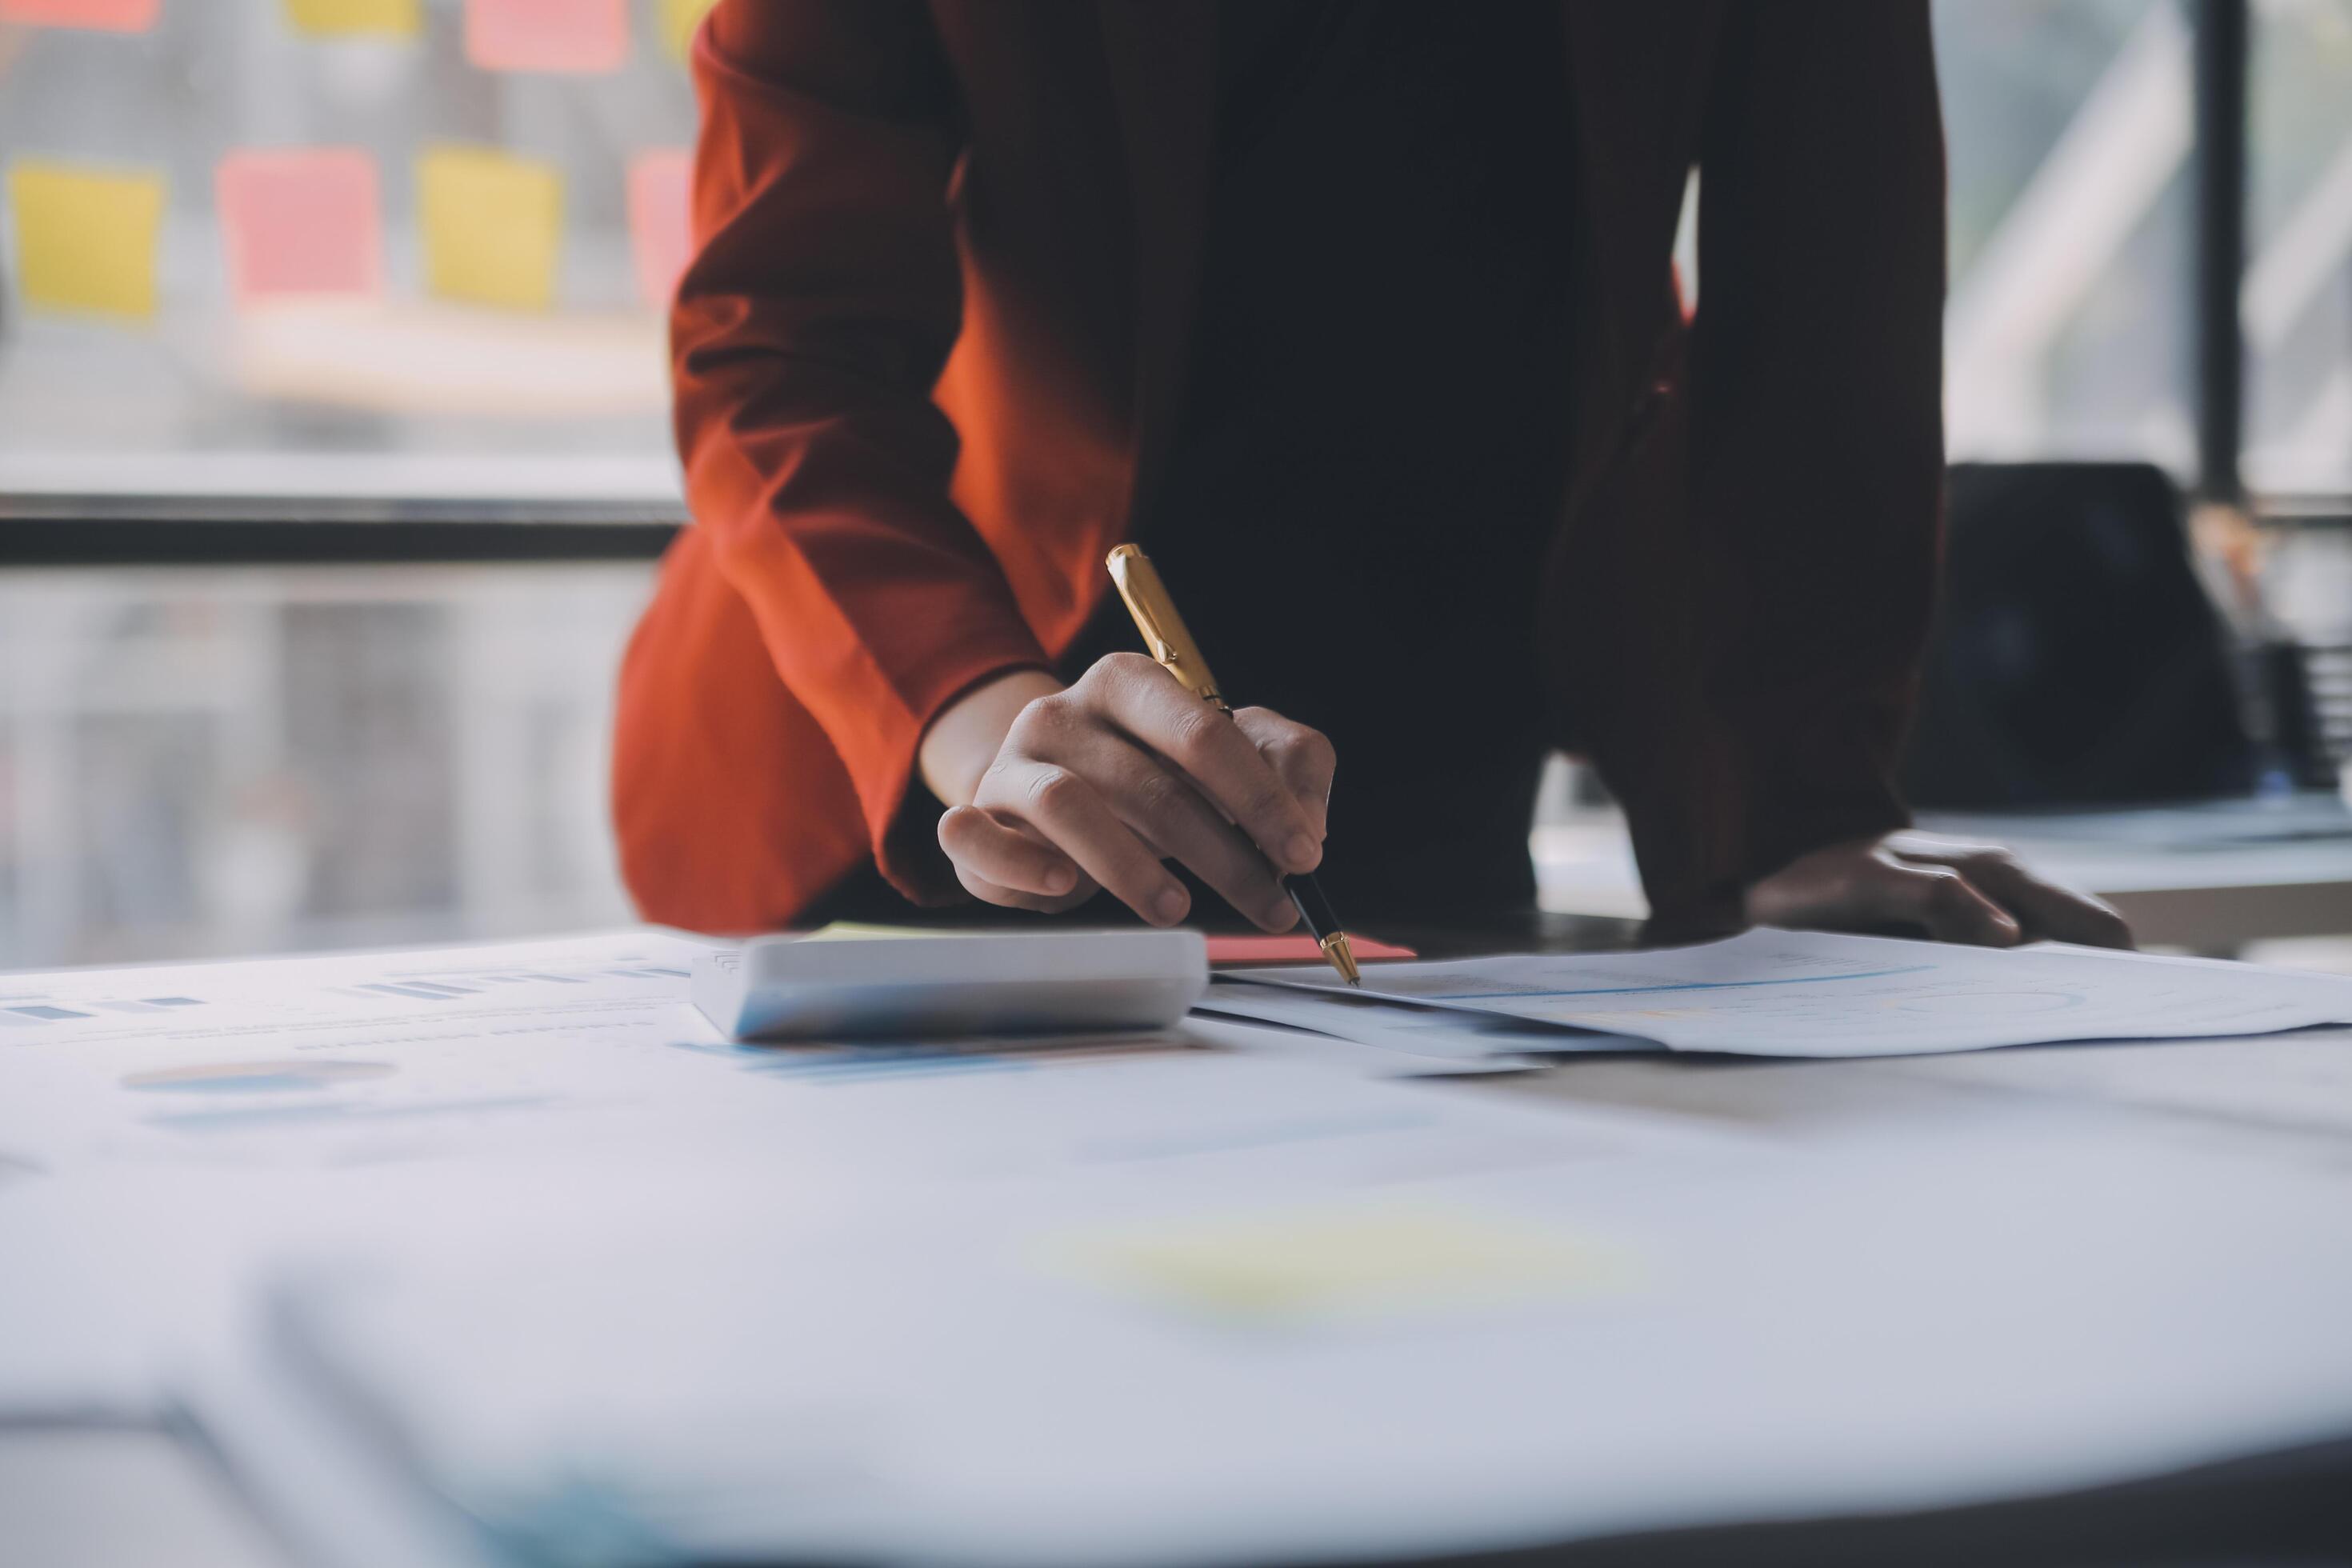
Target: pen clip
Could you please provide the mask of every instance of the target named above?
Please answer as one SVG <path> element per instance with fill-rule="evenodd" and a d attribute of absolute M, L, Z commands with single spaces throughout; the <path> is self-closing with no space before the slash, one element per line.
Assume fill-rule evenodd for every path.
<path fill-rule="evenodd" d="M 1108 569 L 1145 643 L 1149 654 L 1195 695 L 1229 712 L 1214 679 L 1148 557 L 1132 544 L 1122 544 L 1112 551 L 1107 561 Z"/>
<path fill-rule="evenodd" d="M 1180 661 L 1180 656 L 1176 648 L 1149 619 L 1145 611 L 1137 608 L 1133 613 L 1147 646 L 1147 651 L 1155 661 L 1172 668 Z"/>

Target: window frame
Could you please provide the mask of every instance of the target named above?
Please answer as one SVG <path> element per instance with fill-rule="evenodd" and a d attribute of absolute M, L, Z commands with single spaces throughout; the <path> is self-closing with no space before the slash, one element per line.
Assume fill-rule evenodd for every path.
<path fill-rule="evenodd" d="M 0 569 L 46 566 L 275 565 L 651 561 L 659 556 L 688 521 L 682 507 L 660 504 L 427 499 L 76 496 L 0 496 Z"/>

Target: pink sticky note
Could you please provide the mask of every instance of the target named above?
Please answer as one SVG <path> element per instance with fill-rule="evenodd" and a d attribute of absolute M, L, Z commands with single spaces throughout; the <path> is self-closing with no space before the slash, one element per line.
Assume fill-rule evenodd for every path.
<path fill-rule="evenodd" d="M 216 192 L 233 292 L 241 306 L 277 298 L 329 295 L 373 295 L 380 291 L 383 241 L 378 175 L 373 158 L 356 149 L 316 148 L 291 150 L 240 150 L 224 156 L 216 170 Z"/>
<path fill-rule="evenodd" d="M 1209 961 L 1213 963 L 1274 963 L 1288 962 L 1321 962 L 1325 956 L 1312 936 L 1297 932 L 1275 934 L 1210 935 L 1206 939 Z M 1415 958 L 1414 949 L 1349 932 L 1349 946 L 1355 957 L 1361 961 Z"/>
<path fill-rule="evenodd" d="M 584 73 L 617 71 L 626 59 L 628 39 L 626 0 L 467 0 L 465 14 L 466 57 L 473 66 L 494 70 Z"/>
<path fill-rule="evenodd" d="M 692 252 L 690 202 L 692 155 L 684 150 L 666 149 L 642 153 L 630 161 L 626 177 L 628 216 L 635 271 L 642 298 L 657 308 L 667 308 Z"/>
<path fill-rule="evenodd" d="M 155 25 L 163 0 L 0 0 L 0 21 L 49 26 L 129 33 L 148 31 Z"/>

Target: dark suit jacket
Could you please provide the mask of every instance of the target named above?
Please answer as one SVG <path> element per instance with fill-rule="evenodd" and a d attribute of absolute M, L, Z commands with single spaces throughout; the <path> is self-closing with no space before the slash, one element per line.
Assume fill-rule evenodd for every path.
<path fill-rule="evenodd" d="M 693 198 L 698 247 L 673 315 L 677 433 L 694 522 L 672 550 L 624 670 L 614 773 L 624 872 L 648 918 L 715 931 L 775 927 L 868 858 L 913 898 L 956 893 L 924 812 L 907 809 L 918 742 L 932 715 L 982 679 L 1057 654 L 1104 593 L 1107 548 L 1155 529 L 1154 499 L 1181 397 L 1213 135 L 1214 6 L 1162 0 L 721 0 L 698 40 L 693 65 L 704 111 Z M 1572 479 L 1545 580 L 1547 683 L 1557 739 L 1591 758 L 1625 804 L 1652 904 L 1670 928 L 1727 924 L 1744 884 L 1808 848 L 1902 824 L 1890 775 L 1932 597 L 1941 466 L 1942 145 L 1926 0 L 1646 0 L 1563 5 L 1576 146 Z M 1701 171 L 1699 306 L 1686 325 L 1669 258 L 1688 170 Z"/>

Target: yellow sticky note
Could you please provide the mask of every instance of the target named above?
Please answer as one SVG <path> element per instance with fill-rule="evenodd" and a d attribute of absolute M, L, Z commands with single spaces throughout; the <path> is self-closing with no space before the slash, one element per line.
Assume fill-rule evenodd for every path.
<path fill-rule="evenodd" d="M 427 150 L 417 161 L 417 178 L 428 291 L 446 298 L 514 309 L 544 310 L 554 298 L 562 240 L 562 187 L 561 173 L 551 164 L 485 149 L 445 146 Z"/>
<path fill-rule="evenodd" d="M 147 320 L 155 311 L 158 245 L 165 202 L 165 181 L 160 174 L 107 171 L 45 160 L 25 159 L 12 164 L 8 176 L 21 292 L 28 306 Z"/>
<path fill-rule="evenodd" d="M 659 0 L 657 21 L 662 46 L 672 58 L 682 61 L 688 58 L 695 31 L 717 0 Z"/>
<path fill-rule="evenodd" d="M 836 921 L 806 934 L 800 940 L 825 942 L 914 939 L 946 934 L 939 930 L 906 925 Z"/>
<path fill-rule="evenodd" d="M 1115 1285 L 1203 1314 L 1228 1319 L 1291 1323 L 1490 1306 L 1621 1287 L 1630 1275 L 1619 1253 L 1510 1217 L 1422 1205 L 1379 1203 L 1202 1219 L 1135 1233 L 1083 1238 L 1069 1252 L 1081 1270 Z"/>
<path fill-rule="evenodd" d="M 419 0 L 284 0 L 288 19 L 297 30 L 307 34 L 332 37 L 368 36 L 415 37 L 423 30 Z"/>

